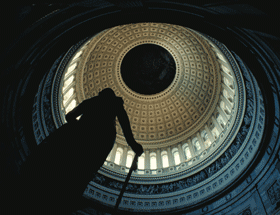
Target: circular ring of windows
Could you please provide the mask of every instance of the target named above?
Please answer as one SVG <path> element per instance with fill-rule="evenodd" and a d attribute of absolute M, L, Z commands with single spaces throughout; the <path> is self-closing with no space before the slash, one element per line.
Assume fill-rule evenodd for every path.
<path fill-rule="evenodd" d="M 190 58 L 181 61 L 184 68 L 179 68 L 185 72 L 180 75 L 187 77 L 188 72 L 195 72 L 197 77 L 195 84 L 203 89 L 199 84 L 199 80 L 203 80 L 211 86 L 216 84 L 218 89 L 214 95 L 216 100 L 215 106 L 211 107 L 211 114 L 199 129 L 191 134 L 183 135 L 175 140 L 169 141 L 167 137 L 165 143 L 158 146 L 154 144 L 150 145 L 145 141 L 141 140 L 140 136 L 136 139 L 144 148 L 144 152 L 138 160 L 138 170 L 133 173 L 134 176 L 145 177 L 165 176 L 180 173 L 189 174 L 193 174 L 215 161 L 216 158 L 224 152 L 231 143 L 235 136 L 241 124 L 244 113 L 245 105 L 245 89 L 241 73 L 238 65 L 231 54 L 224 45 L 205 35 L 203 35 L 190 29 L 186 30 L 196 36 L 196 40 L 200 41 L 207 48 L 209 56 L 204 60 L 203 55 L 196 58 L 197 67 L 196 71 L 189 66 Z M 97 59 L 99 51 L 103 47 L 98 47 L 98 42 L 109 36 L 110 32 L 114 32 L 114 28 L 102 32 L 90 39 L 85 45 L 80 48 L 66 66 L 60 86 L 61 98 L 60 105 L 62 112 L 61 120 L 65 123 L 65 115 L 79 104 L 85 99 L 87 93 L 83 87 L 89 82 L 102 73 L 102 68 L 97 69 L 85 76 L 85 66 L 89 58 L 92 58 L 91 54 L 94 50 Z M 134 156 L 134 153 L 128 145 L 124 143 L 123 139 L 117 138 L 113 148 L 100 171 L 107 171 L 119 173 L 127 173 L 130 167 Z M 107 80 L 102 87 L 92 86 L 92 96 L 96 95 L 104 88 L 111 87 L 116 91 L 120 87 L 113 84 L 115 80 L 110 79 L 110 73 Z M 189 91 L 183 88 L 184 82 L 182 81 L 175 87 L 174 92 L 178 94 L 183 93 L 187 94 Z M 199 78 L 200 71 L 199 69 L 200 61 L 205 63 L 209 61 L 210 71 L 201 70 L 203 76 Z M 174 50 L 173 55 L 177 58 L 184 59 L 178 46 L 176 51 L 172 45 L 169 49 Z M 197 96 L 197 100 L 205 94 L 211 94 L 212 87 L 208 87 L 205 91 L 201 90 Z M 186 105 L 184 111 L 179 111 L 179 117 L 183 118 L 188 112 L 190 117 L 193 117 Z M 219 75 L 213 77 L 218 80 L 207 79 L 207 75 L 216 71 Z M 130 97 L 125 92 L 119 95 L 125 99 Z M 127 54 L 128 50 L 123 47 L 123 49 Z M 117 130 L 120 137 L 122 132 Z M 195 45 L 195 38 L 191 40 Z M 97 81 L 91 85 L 98 85 Z M 196 50 L 200 50 L 198 44 Z M 90 63 L 86 67 L 90 68 Z M 129 110 L 126 109 L 130 117 Z M 121 54 L 122 49 L 118 50 Z"/>

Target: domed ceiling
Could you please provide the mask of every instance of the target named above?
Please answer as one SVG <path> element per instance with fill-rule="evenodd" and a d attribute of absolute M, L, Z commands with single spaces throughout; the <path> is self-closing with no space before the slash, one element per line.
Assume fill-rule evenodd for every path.
<path fill-rule="evenodd" d="M 94 36 L 74 58 L 69 64 L 68 69 L 64 77 L 63 89 L 67 88 L 70 82 L 75 82 L 75 86 L 64 94 L 64 107 L 68 102 L 70 95 L 66 95 L 72 90 L 72 108 L 66 108 L 66 113 L 84 100 L 98 95 L 101 90 L 109 87 L 113 89 L 116 95 L 123 98 L 124 106 L 129 118 L 134 137 L 143 146 L 145 153 L 141 156 L 138 174 L 150 175 L 150 170 L 157 169 L 157 174 L 172 174 L 172 169 L 164 170 L 166 168 L 188 162 L 184 168 L 192 168 L 192 174 L 214 161 L 230 144 L 231 140 L 224 141 L 234 125 L 236 130 L 241 123 L 235 123 L 237 117 L 238 122 L 244 113 L 244 96 L 238 96 L 238 91 L 242 90 L 242 80 L 236 81 L 235 73 L 222 53 L 212 42 L 201 34 L 185 27 L 161 23 L 139 23 L 119 26 L 107 29 Z M 117 135 L 115 147 L 106 160 L 111 164 L 105 163 L 116 171 L 116 167 L 120 164 L 120 171 L 126 171 L 131 164 L 130 149 L 127 144 L 118 121 L 116 127 Z M 152 156 L 153 161 L 148 159 Z M 77 55 L 81 55 L 78 59 Z"/>
<path fill-rule="evenodd" d="M 181 26 L 162 23 L 137 23 L 118 26 L 104 30 L 90 39 L 70 61 L 67 71 L 64 75 L 63 90 L 63 104 L 67 113 L 84 100 L 96 96 L 104 88 L 112 88 L 117 96 L 122 97 L 124 101 L 124 106 L 129 118 L 134 137 L 143 146 L 144 151 L 138 173 L 142 174 L 140 169 L 146 169 L 145 174 L 150 174 L 152 169 L 158 169 L 157 174 L 169 174 L 170 168 L 167 172 L 163 169 L 187 162 L 185 168 L 192 168 L 192 174 L 210 164 L 229 146 L 234 134 L 226 141 L 231 130 L 237 131 L 244 113 L 244 84 L 240 78 L 236 79 L 235 75 L 240 76 L 238 68 L 233 69 L 217 46 L 203 35 L 193 30 Z M 131 150 L 126 143 L 121 127 L 117 121 L 116 128 L 117 136 L 114 148 L 106 159 L 115 170 L 118 165 L 122 166 L 121 171 L 129 167 L 129 154 Z M 148 158 L 154 155 L 153 161 Z M 168 157 L 168 161 L 164 158 Z"/>
<path fill-rule="evenodd" d="M 181 26 L 156 23 L 139 23 L 119 26 L 103 31 L 91 41 L 79 66 L 76 89 L 79 102 L 97 95 L 103 89 L 109 87 L 115 91 L 116 95 L 122 97 L 125 103 L 124 105 L 130 120 L 135 139 L 146 148 L 154 148 L 168 146 L 175 144 L 192 136 L 202 128 L 211 117 L 219 102 L 221 91 L 221 70 L 215 54 L 208 42 L 195 32 Z M 117 140 L 125 145 L 125 140 L 120 126 L 117 122 Z"/>
<path fill-rule="evenodd" d="M 84 41 L 68 52 L 56 74 L 52 100 L 58 102 L 52 106 L 57 127 L 66 122 L 65 115 L 83 101 L 97 95 L 104 88 L 112 88 L 117 96 L 122 97 L 135 139 L 143 146 L 144 152 L 138 160 L 138 168 L 131 176 L 129 185 L 119 209 L 143 210 L 142 206 L 148 211 L 152 208 L 157 211 L 177 209 L 179 198 L 181 207 L 203 201 L 214 193 L 219 192 L 239 176 L 251 160 L 258 147 L 260 135 L 263 129 L 264 118 L 263 103 L 261 94 L 256 82 L 244 68 L 240 70 L 236 59 L 226 47 L 211 37 L 182 26 L 160 23 L 137 23 L 113 27 L 105 30 Z M 117 137 L 113 148 L 103 165 L 90 182 L 84 194 L 88 198 L 110 206 L 114 205 L 131 164 L 134 154 L 126 142 L 120 126 L 117 121 Z M 35 132 L 36 139 L 40 141 L 39 132 Z M 252 111 L 258 116 L 253 116 Z"/>

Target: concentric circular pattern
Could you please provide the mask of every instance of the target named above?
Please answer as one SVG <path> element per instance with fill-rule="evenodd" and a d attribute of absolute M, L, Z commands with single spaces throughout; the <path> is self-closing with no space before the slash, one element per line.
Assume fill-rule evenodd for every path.
<path fill-rule="evenodd" d="M 125 56 L 122 62 L 121 67 L 121 74 L 124 81 L 127 86 L 134 91 L 138 93 L 143 94 L 149 95 L 161 92 L 169 86 L 173 80 L 176 72 L 175 64 L 174 60 L 168 51 L 160 46 L 152 44 L 146 44 L 137 46 L 128 52 Z"/>
<path fill-rule="evenodd" d="M 209 44 L 199 35 L 195 32 L 181 26 L 156 23 L 140 23 L 114 27 L 98 35 L 99 39 L 91 42 L 87 57 L 82 66 L 83 77 L 77 87 L 83 86 L 83 100 L 97 95 L 103 89 L 109 87 L 113 89 L 117 96 L 121 96 L 125 103 L 125 108 L 130 119 L 131 125 L 135 139 L 144 145 L 152 147 L 171 145 L 186 139 L 197 132 L 209 120 L 217 105 L 220 96 L 221 79 L 220 68 L 214 53 L 211 49 Z M 160 92 L 149 95 L 145 95 L 135 92 L 126 85 L 121 74 L 121 65 L 127 53 L 134 48 L 144 44 L 152 44 L 160 46 L 167 50 L 172 56 L 175 61 L 176 67 L 176 73 L 173 81 L 168 87 Z M 117 122 L 117 136 L 120 142 L 125 143 L 121 128 Z"/>

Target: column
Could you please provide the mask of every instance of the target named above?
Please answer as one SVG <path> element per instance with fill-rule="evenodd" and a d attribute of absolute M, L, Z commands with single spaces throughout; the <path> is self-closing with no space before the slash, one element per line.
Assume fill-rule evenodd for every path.
<path fill-rule="evenodd" d="M 145 169 L 150 169 L 150 154 L 149 150 L 147 150 L 143 153 L 145 153 Z"/>
<path fill-rule="evenodd" d="M 125 146 L 123 149 L 123 153 L 121 159 L 120 165 L 122 166 L 126 166 L 127 154 L 128 148 Z"/>
<path fill-rule="evenodd" d="M 156 152 L 157 157 L 156 155 L 157 159 L 157 169 L 163 168 L 161 154 L 161 150 L 159 149 L 157 149 L 157 154 Z"/>
<path fill-rule="evenodd" d="M 171 148 L 169 146 L 167 149 L 168 158 L 169 166 L 175 166 L 175 162 L 173 156 L 171 152 Z"/>
<path fill-rule="evenodd" d="M 185 161 L 185 158 L 184 153 L 182 148 L 182 144 L 180 142 L 178 145 L 178 149 L 180 157 L 180 161 L 183 162 Z"/>
<path fill-rule="evenodd" d="M 115 161 L 115 157 L 117 149 L 117 147 L 118 147 L 116 143 L 115 142 L 112 150 L 111 153 L 110 161 L 113 162 Z"/>
<path fill-rule="evenodd" d="M 220 134 L 223 130 L 221 126 L 217 121 L 215 117 L 212 116 L 211 118 L 213 122 L 219 133 Z"/>
<path fill-rule="evenodd" d="M 205 129 L 212 144 L 215 140 L 212 133 L 206 124 Z"/>

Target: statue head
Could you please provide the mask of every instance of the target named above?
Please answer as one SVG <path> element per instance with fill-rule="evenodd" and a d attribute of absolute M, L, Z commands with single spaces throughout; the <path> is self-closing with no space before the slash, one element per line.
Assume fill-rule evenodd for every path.
<path fill-rule="evenodd" d="M 98 96 L 109 98 L 113 98 L 117 96 L 115 95 L 114 91 L 110 88 L 107 88 L 103 89 L 103 90 L 99 92 Z"/>

